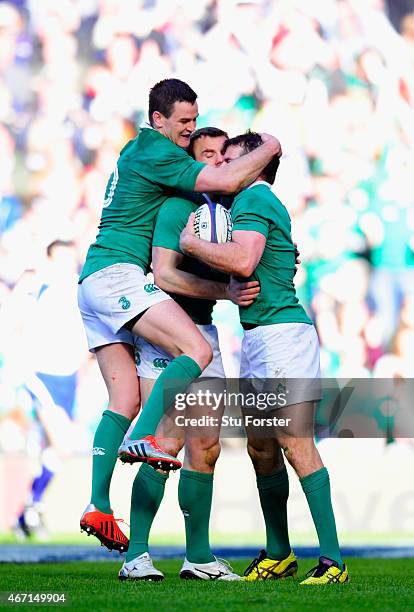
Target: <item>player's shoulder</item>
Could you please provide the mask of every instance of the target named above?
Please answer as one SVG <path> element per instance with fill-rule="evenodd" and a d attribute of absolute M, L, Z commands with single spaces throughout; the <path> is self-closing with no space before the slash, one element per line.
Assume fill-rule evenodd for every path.
<path fill-rule="evenodd" d="M 252 185 L 245 190 L 252 197 L 263 199 L 268 199 L 273 200 L 278 198 L 273 192 L 272 187 L 269 183 L 261 182 L 259 182 Z"/>
<path fill-rule="evenodd" d="M 271 201 L 267 192 L 271 192 L 268 188 L 262 189 L 264 188 L 259 189 L 259 186 L 253 186 L 245 189 L 237 194 L 233 202 L 232 210 L 244 210 L 247 208 L 251 211 L 258 212 L 263 211 L 270 202 Z"/>
<path fill-rule="evenodd" d="M 259 208 L 263 208 L 269 207 L 279 209 L 285 209 L 285 207 L 281 201 L 272 189 L 270 185 L 259 183 L 246 190 L 249 194 L 250 200 L 254 200 Z"/>
<path fill-rule="evenodd" d="M 150 127 L 140 128 L 137 138 L 137 151 L 140 156 L 151 156 L 161 164 L 164 157 L 172 158 L 176 158 L 189 157 L 187 151 L 174 143 L 169 139 L 156 130 Z"/>
<path fill-rule="evenodd" d="M 121 156 L 131 151 L 134 146 L 135 145 L 136 145 L 137 138 L 136 137 L 134 138 L 129 140 L 120 151 L 120 156 Z"/>

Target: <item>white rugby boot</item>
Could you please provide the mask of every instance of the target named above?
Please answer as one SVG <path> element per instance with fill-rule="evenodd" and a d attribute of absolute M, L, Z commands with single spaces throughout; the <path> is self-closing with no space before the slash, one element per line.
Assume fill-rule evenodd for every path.
<path fill-rule="evenodd" d="M 232 581 L 241 580 L 241 577 L 233 572 L 231 566 L 224 560 L 215 558 L 214 561 L 207 563 L 192 563 L 185 559 L 179 575 L 181 579 L 200 580 L 219 580 Z"/>
<path fill-rule="evenodd" d="M 129 580 L 163 581 L 164 577 L 164 574 L 154 567 L 150 554 L 146 552 L 129 562 L 124 562 L 124 563 L 119 572 L 118 577 L 120 581 Z"/>

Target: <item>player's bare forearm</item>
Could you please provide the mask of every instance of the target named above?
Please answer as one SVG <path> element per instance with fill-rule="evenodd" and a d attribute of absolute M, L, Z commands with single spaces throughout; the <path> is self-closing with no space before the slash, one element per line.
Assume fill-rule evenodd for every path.
<path fill-rule="evenodd" d="M 224 244 L 211 243 L 196 237 L 194 229 L 194 213 L 192 213 L 189 218 L 186 226 L 182 232 L 180 238 L 180 249 L 188 255 L 199 259 L 211 267 L 229 274 L 235 276 L 246 278 L 250 277 L 260 260 L 264 249 L 266 240 L 265 236 L 258 232 L 241 230 L 233 231 L 232 236 L 232 241 Z"/>
<path fill-rule="evenodd" d="M 242 156 L 226 165 L 233 175 L 234 179 L 238 182 L 238 188 L 234 191 L 239 191 L 252 183 L 258 177 L 260 173 L 272 159 L 276 155 L 281 156 L 281 147 L 279 141 L 275 138 L 270 136 L 265 141 L 265 134 L 262 134 L 263 144 L 259 147 L 247 155 Z M 234 165 L 237 161 L 237 166 Z"/>
<path fill-rule="evenodd" d="M 166 292 L 195 298 L 212 300 L 227 299 L 227 285 L 224 283 L 203 279 L 193 274 L 180 270 L 176 270 L 166 269 L 154 274 L 154 278 L 157 285 Z"/>
<path fill-rule="evenodd" d="M 242 276 L 242 269 L 244 272 L 244 263 L 245 255 L 240 245 L 234 242 L 230 242 L 225 244 L 215 244 L 192 236 L 186 235 L 182 240 L 181 247 L 186 254 L 199 259 L 211 267 L 226 273 L 237 276 Z"/>
<path fill-rule="evenodd" d="M 253 281 L 246 283 L 240 283 L 233 279 L 227 284 L 220 282 L 201 278 L 189 272 L 183 271 L 181 268 L 184 258 L 183 254 L 170 249 L 154 246 L 152 254 L 152 261 L 155 281 L 158 286 L 169 293 L 174 293 L 200 299 L 228 299 L 240 306 L 247 306 L 251 304 L 257 296 L 260 290 L 259 282 Z"/>
<path fill-rule="evenodd" d="M 203 299 L 224 299 L 226 294 L 226 285 L 223 283 L 201 278 L 189 272 L 184 271 L 181 269 L 184 259 L 184 255 L 174 250 L 168 248 L 157 246 L 153 246 L 152 253 L 152 264 L 155 282 L 162 289 L 170 293 L 174 293 L 191 297 Z"/>

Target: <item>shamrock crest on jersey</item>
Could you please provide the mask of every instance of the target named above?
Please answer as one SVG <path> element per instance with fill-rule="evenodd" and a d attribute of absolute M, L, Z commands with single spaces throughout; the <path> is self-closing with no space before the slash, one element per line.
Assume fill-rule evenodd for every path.
<path fill-rule="evenodd" d="M 150 293 L 148 294 L 153 293 L 161 290 L 153 283 L 150 283 L 145 285 L 144 284 L 144 288 L 145 292 Z"/>
<path fill-rule="evenodd" d="M 164 369 L 168 366 L 169 362 L 169 360 L 165 358 L 156 358 L 153 360 L 153 364 L 156 369 Z"/>

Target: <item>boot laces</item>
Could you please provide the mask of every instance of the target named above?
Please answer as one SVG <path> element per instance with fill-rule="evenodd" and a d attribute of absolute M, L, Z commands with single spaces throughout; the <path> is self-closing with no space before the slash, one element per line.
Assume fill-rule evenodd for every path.
<path fill-rule="evenodd" d="M 247 576 L 250 572 L 255 571 L 258 573 L 258 566 L 261 561 L 265 558 L 266 554 L 264 550 L 262 550 L 257 558 L 253 559 L 253 560 L 244 572 L 244 576 Z"/>
<path fill-rule="evenodd" d="M 216 559 L 220 568 L 221 569 L 227 573 L 234 573 L 232 567 L 228 561 L 224 559 L 216 557 Z"/>

